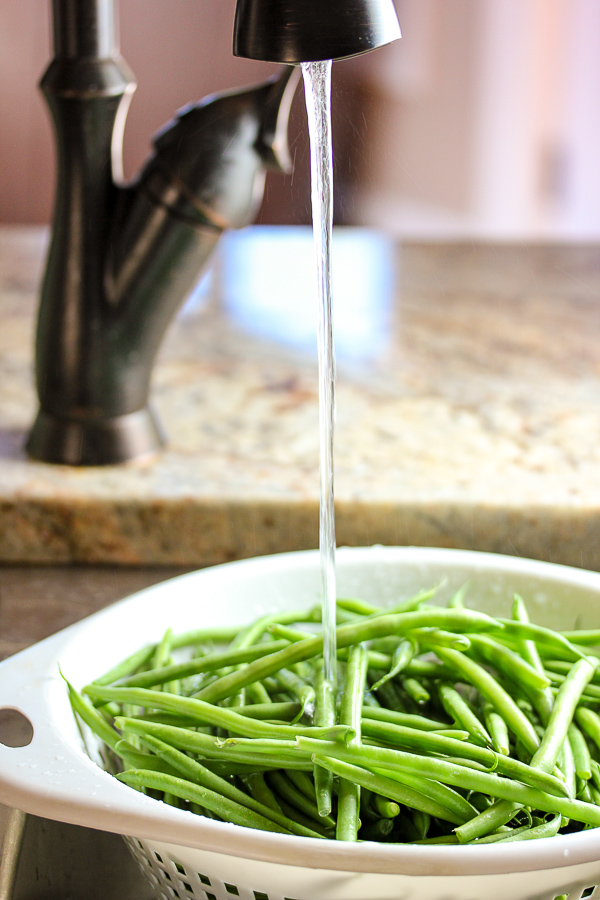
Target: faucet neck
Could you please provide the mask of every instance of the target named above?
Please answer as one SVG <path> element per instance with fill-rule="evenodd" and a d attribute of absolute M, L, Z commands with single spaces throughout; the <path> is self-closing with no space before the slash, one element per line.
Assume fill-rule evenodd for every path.
<path fill-rule="evenodd" d="M 53 31 L 55 56 L 60 59 L 73 59 L 88 58 L 104 59 L 117 55 L 119 50 L 118 42 L 117 15 L 114 0 L 53 0 Z"/>

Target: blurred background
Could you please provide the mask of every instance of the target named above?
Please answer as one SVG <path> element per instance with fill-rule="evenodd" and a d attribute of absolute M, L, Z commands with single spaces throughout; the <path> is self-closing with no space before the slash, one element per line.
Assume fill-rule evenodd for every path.
<path fill-rule="evenodd" d="M 338 224 L 376 226 L 399 236 L 581 240 L 600 238 L 600 2 L 596 0 L 396 0 L 404 40 L 377 53 L 334 66 L 335 146 Z M 126 127 L 125 168 L 130 177 L 148 153 L 151 135 L 184 103 L 218 90 L 261 80 L 273 67 L 232 58 L 231 41 L 235 0 L 120 0 L 121 50 L 139 80 Z M 49 116 L 36 86 L 50 57 L 49 3 L 44 0 L 0 0 L 0 223 L 44 223 L 50 220 L 54 181 L 54 161 Z M 297 96 L 291 130 L 296 169 L 290 178 L 270 177 L 259 221 L 264 224 L 304 224 L 309 222 L 308 143 L 301 95 Z"/>

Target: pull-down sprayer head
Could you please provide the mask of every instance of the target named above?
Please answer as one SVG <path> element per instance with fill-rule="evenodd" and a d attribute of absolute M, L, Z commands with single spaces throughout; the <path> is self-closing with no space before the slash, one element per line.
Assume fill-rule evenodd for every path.
<path fill-rule="evenodd" d="M 295 64 L 356 56 L 392 42 L 401 36 L 393 0 L 237 0 L 234 37 L 234 55 L 242 57 L 273 62 Z"/>

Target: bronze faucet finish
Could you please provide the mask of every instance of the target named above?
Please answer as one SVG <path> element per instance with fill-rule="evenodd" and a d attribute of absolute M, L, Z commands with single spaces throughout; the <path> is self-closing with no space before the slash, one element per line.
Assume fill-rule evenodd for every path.
<path fill-rule="evenodd" d="M 251 223 L 261 201 L 266 169 L 288 170 L 287 121 L 299 77 L 299 66 L 286 65 L 276 77 L 257 87 L 221 94 L 182 109 L 154 138 L 152 154 L 133 183 L 123 184 L 122 141 L 128 107 L 136 84 L 118 49 L 115 0 L 53 0 L 54 57 L 40 83 L 53 119 L 57 147 L 58 173 L 53 230 L 42 289 L 36 340 L 36 382 L 40 406 L 27 443 L 28 454 L 41 461 L 72 465 L 110 465 L 156 453 L 166 439 L 148 401 L 153 364 L 167 326 L 191 290 L 225 229 Z M 235 53 L 287 64 L 360 53 L 400 36 L 391 0 L 238 0 L 235 30 Z"/>

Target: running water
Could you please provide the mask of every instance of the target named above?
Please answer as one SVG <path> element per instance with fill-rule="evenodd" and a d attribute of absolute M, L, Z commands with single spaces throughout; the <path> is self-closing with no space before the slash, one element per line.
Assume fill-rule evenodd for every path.
<path fill-rule="evenodd" d="M 331 117 L 331 82 L 332 60 L 302 64 L 311 144 L 312 198 L 313 225 L 318 277 L 318 339 L 320 426 L 320 542 L 324 645 L 324 677 L 335 690 L 336 678 L 336 605 L 334 475 L 335 360 L 334 351 L 332 313 L 332 273 L 331 260 L 333 217 L 333 165 Z"/>

